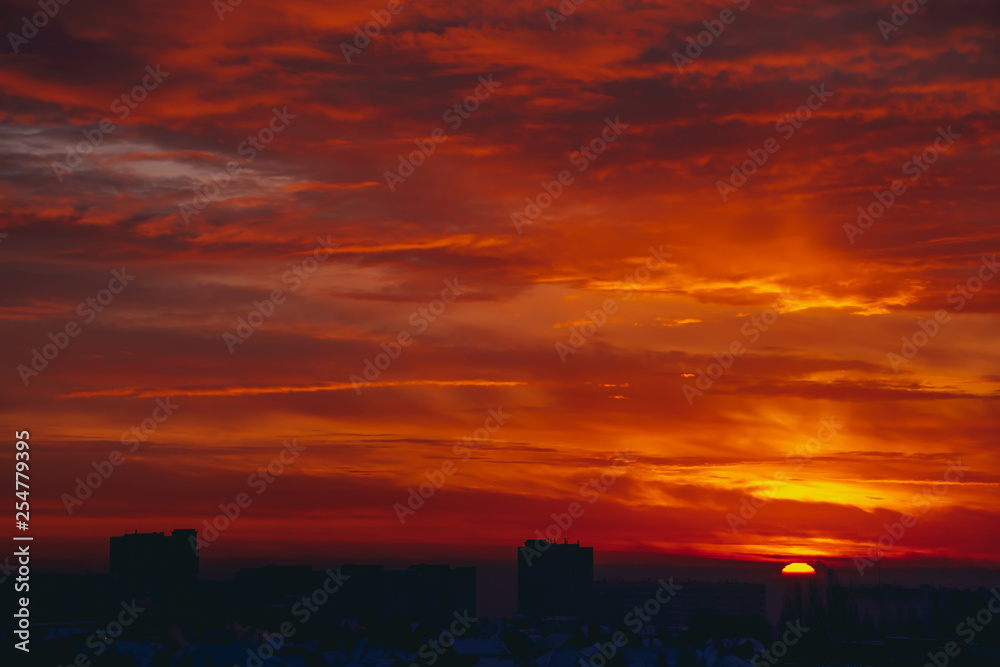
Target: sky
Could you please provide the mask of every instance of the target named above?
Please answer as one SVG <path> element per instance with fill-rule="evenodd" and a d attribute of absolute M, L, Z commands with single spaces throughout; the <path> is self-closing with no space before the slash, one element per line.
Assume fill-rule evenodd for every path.
<path fill-rule="evenodd" d="M 48 557 L 69 563 L 118 533 L 200 529 L 202 561 L 315 555 L 350 548 L 397 557 L 441 544 L 458 557 L 481 545 L 513 546 L 543 535 L 608 550 L 755 559 L 866 558 L 877 543 L 884 558 L 997 562 L 1000 364 L 996 144 L 1000 118 L 1000 6 L 986 1 L 924 2 L 912 16 L 884 2 L 502 2 L 142 2 L 71 0 L 48 18 L 31 2 L 5 4 L 0 75 L 0 334 L 4 369 L 0 417 L 13 453 L 16 432 L 30 431 L 31 527 Z"/>

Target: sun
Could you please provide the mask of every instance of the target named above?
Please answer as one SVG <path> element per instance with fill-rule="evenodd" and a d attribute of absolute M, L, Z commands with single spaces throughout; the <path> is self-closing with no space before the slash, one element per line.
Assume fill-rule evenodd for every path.
<path fill-rule="evenodd" d="M 815 569 L 806 563 L 798 562 L 787 564 L 782 570 L 782 574 L 786 576 L 810 576 L 815 574 Z"/>

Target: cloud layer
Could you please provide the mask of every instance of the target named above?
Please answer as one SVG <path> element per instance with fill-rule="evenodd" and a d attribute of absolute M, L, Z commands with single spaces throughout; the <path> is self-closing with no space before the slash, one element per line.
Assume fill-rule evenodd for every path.
<path fill-rule="evenodd" d="M 626 449 L 637 458 L 565 533 L 600 548 L 758 557 L 861 555 L 928 487 L 944 489 L 888 555 L 997 560 L 997 484 L 998 315 L 996 150 L 1000 101 L 1000 8 L 986 0 L 928 4 L 896 26 L 891 3 L 584 2 L 562 21 L 549 21 L 559 6 L 530 2 L 400 5 L 297 1 L 267 7 L 177 1 L 65 6 L 27 41 L 11 40 L 0 69 L 0 192 L 6 212 L 0 242 L 3 424 L 31 431 L 38 529 L 72 539 L 203 524 L 294 436 L 307 449 L 218 540 L 268 553 L 281 539 L 315 543 L 515 543 L 543 529 Z M 450 459 L 458 470 L 402 525 L 393 507 Z M 70 516 L 63 499 L 116 448 L 126 459 Z M 168 395 L 180 406 L 132 451 L 121 440 Z M 491 408 L 512 415 L 464 461 L 454 445 L 484 427 Z M 22 2 L 5 8 L 1 24 L 17 35 L 37 6 Z M 728 519 L 751 494 L 769 501 L 734 533 Z M 823 419 L 844 425 L 816 449 Z M 815 452 L 798 467 L 786 457 L 810 443 Z M 388 16 L 388 24 L 365 42 L 365 23 Z M 135 275 L 118 293 L 112 270 Z M 969 468 L 946 482 L 949 460 Z"/>

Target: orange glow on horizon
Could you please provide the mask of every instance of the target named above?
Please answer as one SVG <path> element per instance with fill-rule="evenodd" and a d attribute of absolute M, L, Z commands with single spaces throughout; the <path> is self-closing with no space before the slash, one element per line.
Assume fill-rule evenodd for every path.
<path fill-rule="evenodd" d="M 917 21 L 884 40 L 868 3 L 823 3 L 821 32 L 813 8 L 797 2 L 751 3 L 743 17 L 696 60 L 680 67 L 673 55 L 715 10 L 695 2 L 593 3 L 554 27 L 537 3 L 409 3 L 359 54 L 342 52 L 379 6 L 294 0 L 263 9 L 245 2 L 219 22 L 203 0 L 175 0 L 166 14 L 139 2 L 128 12 L 67 10 L 0 70 L 0 87 L 16 97 L 0 127 L 4 220 L 0 225 L 0 355 L 7 381 L 0 386 L 0 419 L 9 433 L 27 429 L 45 467 L 32 479 L 42 531 L 105 548 L 104 535 L 204 526 L 282 452 L 286 440 L 305 448 L 205 556 L 254 549 L 278 559 L 292 541 L 329 553 L 346 544 L 394 553 L 443 544 L 457 557 L 476 545 L 519 545 L 579 504 L 567 536 L 604 553 L 660 553 L 764 561 L 760 571 L 805 577 L 863 555 L 905 516 L 920 521 L 887 554 L 894 559 L 1000 563 L 999 516 L 997 331 L 1000 324 L 999 191 L 989 178 L 1000 133 L 1000 25 L 974 3 Z M 143 91 L 146 64 L 165 73 L 162 83 Z M 136 277 L 112 296 L 113 271 Z M 133 89 L 144 99 L 109 106 Z M 266 129 L 279 110 L 288 127 Z M 194 32 L 188 14 L 208 23 Z"/>

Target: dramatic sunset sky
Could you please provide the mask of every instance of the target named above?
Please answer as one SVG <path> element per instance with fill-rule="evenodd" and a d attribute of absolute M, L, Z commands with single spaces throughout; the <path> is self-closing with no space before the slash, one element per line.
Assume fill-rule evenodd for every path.
<path fill-rule="evenodd" d="M 332 552 L 349 544 L 400 557 L 432 545 L 517 545 L 579 501 L 584 509 L 562 536 L 605 550 L 798 559 L 862 556 L 902 511 L 919 515 L 885 557 L 1000 561 L 998 419 L 1000 388 L 997 149 L 1000 126 L 1000 11 L 995 1 L 930 0 L 904 21 L 886 2 L 657 2 L 585 0 L 560 22 L 556 3 L 407 1 L 392 15 L 384 2 L 244 1 L 219 15 L 221 1 L 70 1 L 30 39 L 19 38 L 35 3 L 5 4 L 0 72 L 2 396 L 0 415 L 9 452 L 15 430 L 31 431 L 32 530 L 45 557 L 68 562 L 123 532 L 199 528 L 244 491 L 254 502 L 202 555 L 202 560 Z M 444 466 L 454 474 L 403 524 L 392 507 Z M 258 496 L 247 476 L 276 458 L 292 437 L 306 449 Z M 64 498 L 117 449 L 125 461 L 70 514 Z M 246 340 L 223 339 L 277 288 L 286 298 Z M 162 396 L 178 406 L 133 453 L 121 434 L 151 418 Z M 731 22 L 680 71 L 674 58 L 725 9 Z M 862 234 L 850 228 L 895 178 L 906 190 Z M 453 445 L 486 424 L 490 409 L 510 416 L 466 461 Z M 410 344 L 368 385 L 351 384 L 402 331 Z M 238 171 L 196 215 L 181 211 L 231 160 Z M 37 375 L 24 370 L 70 321 L 80 330 Z M 435 148 L 402 183 L 386 176 L 419 144 Z M 87 307 L 122 269 L 135 277 L 96 314 Z M 751 154 L 768 158 L 739 188 L 719 189 Z M 352 42 L 373 11 L 392 18 L 363 49 Z M 734 532 L 730 524 L 751 494 L 769 501 Z M 604 493 L 580 488 L 629 453 Z M 740 344 L 743 351 L 715 381 L 699 375 Z M 578 152 L 603 133 L 614 140 L 592 160 Z M 518 231 L 528 198 L 549 205 Z M 434 303 L 449 281 L 464 287 L 452 304 Z M 565 170 L 567 183 L 551 202 L 543 187 Z M 452 109 L 478 90 L 480 98 L 465 119 Z M 243 144 L 271 123 L 266 145 L 260 151 Z M 919 331 L 911 359 L 891 359 Z M 787 461 L 817 436 L 811 458 Z M 87 154 L 56 170 L 83 141 Z"/>

